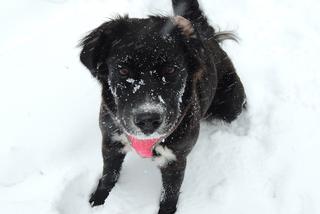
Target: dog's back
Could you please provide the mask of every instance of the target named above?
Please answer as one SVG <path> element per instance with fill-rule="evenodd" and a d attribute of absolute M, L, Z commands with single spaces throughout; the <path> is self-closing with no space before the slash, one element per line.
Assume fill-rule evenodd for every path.
<path fill-rule="evenodd" d="M 233 121 L 242 111 L 246 103 L 246 98 L 243 86 L 229 57 L 219 44 L 225 40 L 232 40 L 237 41 L 237 37 L 231 32 L 216 32 L 214 28 L 210 26 L 206 17 L 200 8 L 197 0 L 173 0 L 172 3 L 175 16 L 176 15 L 183 16 L 192 22 L 201 40 L 206 53 L 204 62 L 207 67 L 202 74 L 201 80 L 198 84 L 198 94 L 201 105 L 202 114 L 207 120 L 216 119 L 222 119 L 228 122 Z"/>

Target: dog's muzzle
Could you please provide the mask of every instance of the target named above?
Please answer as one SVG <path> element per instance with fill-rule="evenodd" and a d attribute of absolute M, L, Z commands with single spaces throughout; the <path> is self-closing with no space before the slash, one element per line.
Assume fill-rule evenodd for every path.
<path fill-rule="evenodd" d="M 160 113 L 156 112 L 146 112 L 142 113 L 139 113 L 134 116 L 133 121 L 134 119 L 134 124 L 141 130 L 143 134 L 148 135 L 149 135 L 155 132 L 161 125 L 163 121 L 163 117 Z"/>
<path fill-rule="evenodd" d="M 128 138 L 131 144 L 131 145 L 136 151 L 139 155 L 145 158 L 149 158 L 153 156 L 153 147 L 160 141 L 160 137 L 156 137 L 152 136 L 161 125 L 163 122 L 163 115 L 159 113 L 161 112 L 155 111 L 144 111 L 146 112 L 141 112 L 137 113 L 133 116 L 133 120 L 134 124 L 147 138 L 140 139 L 139 137 L 131 135 L 128 135 Z"/>

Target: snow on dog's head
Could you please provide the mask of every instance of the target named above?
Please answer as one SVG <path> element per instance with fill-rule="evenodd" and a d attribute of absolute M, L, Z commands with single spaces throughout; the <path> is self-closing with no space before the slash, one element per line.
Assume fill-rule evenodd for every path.
<path fill-rule="evenodd" d="M 101 83 L 103 90 L 103 100 L 118 122 L 132 144 L 141 141 L 150 141 L 150 146 L 169 134 L 176 126 L 182 113 L 190 101 L 193 91 L 193 78 L 198 70 L 198 61 L 194 53 L 188 49 L 190 45 L 190 32 L 186 35 L 186 27 L 182 28 L 178 18 L 174 23 L 169 17 L 151 17 L 144 19 L 130 19 L 126 17 L 121 17 L 105 23 L 86 36 L 82 42 L 83 49 L 81 53 L 81 61 Z"/>

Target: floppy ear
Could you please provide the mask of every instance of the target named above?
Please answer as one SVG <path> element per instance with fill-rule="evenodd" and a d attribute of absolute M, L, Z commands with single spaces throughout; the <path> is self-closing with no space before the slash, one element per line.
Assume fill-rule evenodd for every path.
<path fill-rule="evenodd" d="M 102 43 L 106 40 L 104 34 L 104 29 L 107 24 L 108 26 L 108 23 L 106 23 L 101 26 L 97 28 L 92 31 L 86 36 L 83 38 L 79 46 L 82 46 L 82 50 L 80 54 L 80 60 L 90 71 L 93 76 L 96 77 L 98 73 L 98 66 L 97 66 L 100 53 L 101 53 Z"/>
<path fill-rule="evenodd" d="M 82 49 L 80 56 L 80 61 L 90 70 L 91 74 L 95 77 L 99 76 L 101 74 L 107 74 L 108 70 L 105 61 L 108 55 L 109 50 L 112 44 L 119 28 L 118 26 L 126 21 L 125 20 L 129 18 L 127 16 L 123 17 L 117 17 L 117 19 L 109 21 L 104 23 L 100 26 L 92 31 L 86 36 L 82 39 L 79 45 Z"/>

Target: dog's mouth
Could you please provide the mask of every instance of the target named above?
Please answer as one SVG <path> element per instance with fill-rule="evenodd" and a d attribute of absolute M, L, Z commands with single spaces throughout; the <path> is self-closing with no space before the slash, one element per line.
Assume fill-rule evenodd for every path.
<path fill-rule="evenodd" d="M 131 145 L 140 156 L 146 158 L 151 158 L 153 155 L 153 149 L 155 145 L 161 141 L 161 138 L 154 138 L 144 139 L 140 139 L 132 135 L 127 135 L 128 140 L 130 141 Z"/>
<path fill-rule="evenodd" d="M 156 134 L 146 137 L 148 138 L 142 137 L 137 137 L 136 135 L 130 134 L 126 131 L 127 139 L 129 140 L 130 144 L 139 155 L 144 158 L 152 158 L 153 156 L 153 150 L 158 143 L 162 142 L 167 137 L 177 128 L 180 123 L 182 119 L 183 118 L 178 118 L 174 123 L 174 125 L 170 128 L 166 134 L 160 135 Z"/>

